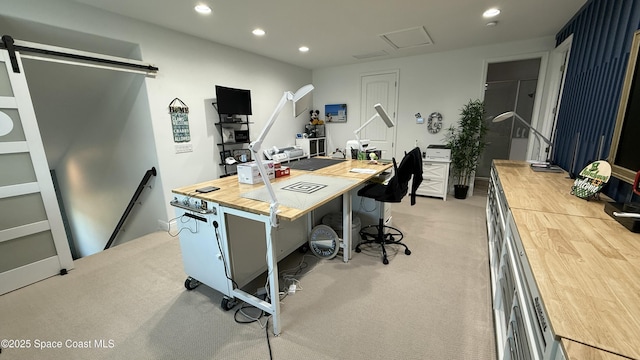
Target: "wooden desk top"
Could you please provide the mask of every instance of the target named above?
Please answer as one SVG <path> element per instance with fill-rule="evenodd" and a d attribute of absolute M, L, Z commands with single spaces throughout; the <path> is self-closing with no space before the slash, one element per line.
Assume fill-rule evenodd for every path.
<path fill-rule="evenodd" d="M 573 181 L 566 178 L 566 174 L 533 172 L 527 163 L 495 160 L 495 165 L 537 286 L 548 313 L 551 326 L 555 334 L 560 337 L 568 359 L 620 359 L 616 354 L 627 358 L 640 359 L 640 235 L 629 231 L 610 217 L 604 211 L 605 200 L 588 201 L 575 197 L 569 193 Z"/>
<path fill-rule="evenodd" d="M 584 200 L 570 193 L 574 180 L 570 179 L 567 173 L 534 172 L 527 163 L 521 161 L 499 160 L 494 160 L 495 167 L 498 173 L 500 182 L 504 191 L 509 207 L 513 209 L 526 209 L 552 213 L 592 217 L 603 219 L 611 219 L 609 215 L 604 212 L 604 205 L 609 200 L 603 194 L 600 200 Z"/>
<path fill-rule="evenodd" d="M 526 210 L 512 209 L 512 213 L 538 288 L 549 315 L 551 325 L 556 335 L 601 349 L 640 360 L 640 234 L 632 233 L 614 220 L 607 220 Z"/>
<path fill-rule="evenodd" d="M 237 176 L 229 176 L 171 190 L 174 193 L 189 196 L 203 200 L 213 202 L 225 206 L 257 214 L 270 215 L 269 203 L 242 197 L 242 194 L 266 186 L 262 184 L 243 184 L 238 182 Z M 371 178 L 390 168 L 393 164 L 370 164 L 367 160 L 347 160 L 312 172 L 292 169 L 290 175 L 271 180 L 272 184 L 305 174 L 311 174 L 325 176 L 336 176 L 362 180 L 350 187 L 347 191 L 357 187 Z M 342 195 L 342 193 L 338 193 L 316 205 L 313 209 L 307 209 L 303 210 L 279 205 L 278 218 L 291 221 L 298 219 L 310 211 L 321 206 Z M 205 186 L 215 186 L 221 189 L 208 193 L 198 193 L 194 190 Z M 376 170 L 375 174 L 366 174 L 349 172 L 353 168 L 363 168 Z"/>
<path fill-rule="evenodd" d="M 599 350 L 592 347 L 588 346 L 566 339 L 562 339 L 562 343 L 568 354 L 569 352 L 573 356 L 569 359 L 590 360 L 624 360 L 629 358 L 619 356 L 608 352 Z"/>

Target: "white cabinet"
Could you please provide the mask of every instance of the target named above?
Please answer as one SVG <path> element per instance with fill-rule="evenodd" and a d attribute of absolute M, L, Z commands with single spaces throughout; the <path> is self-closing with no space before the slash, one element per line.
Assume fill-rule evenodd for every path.
<path fill-rule="evenodd" d="M 423 159 L 422 162 L 423 169 L 422 182 L 416 192 L 417 195 L 437 197 L 441 198 L 446 201 L 448 189 L 448 182 L 450 161 L 446 160 L 427 159 Z"/>
<path fill-rule="evenodd" d="M 316 138 L 310 138 L 296 139 L 296 146 L 300 147 L 303 151 L 306 157 L 324 156 L 326 155 L 326 137 L 320 137 Z"/>
<path fill-rule="evenodd" d="M 547 312 L 537 287 L 519 235 L 517 227 L 512 216 L 496 170 L 492 165 L 486 209 L 489 250 L 489 258 L 497 348 L 499 360 L 514 359 L 556 360 L 564 357 L 561 347 L 551 329 Z"/>
<path fill-rule="evenodd" d="M 226 296 L 230 295 L 232 287 L 225 275 L 228 271 L 225 261 L 228 257 L 228 249 L 226 239 L 221 233 L 223 229 L 219 226 L 222 222 L 219 205 L 211 202 L 203 201 L 190 197 L 176 194 L 171 204 L 175 207 L 180 245 L 185 273 L 190 277 L 218 291 Z M 185 286 L 189 288 L 189 281 L 185 281 Z"/>
<path fill-rule="evenodd" d="M 268 269 L 265 256 L 267 251 L 265 239 L 266 235 L 264 223 L 232 214 L 219 204 L 189 196 L 174 194 L 174 198 L 170 203 L 175 209 L 181 251 L 184 269 L 189 278 L 184 283 L 189 290 L 201 283 L 206 285 L 232 299 L 234 287 L 243 287 Z M 282 221 L 278 228 L 272 235 L 276 253 L 276 260 L 279 261 L 306 243 L 308 230 L 305 216 L 293 221 Z M 189 287 L 189 279 L 197 280 Z"/>

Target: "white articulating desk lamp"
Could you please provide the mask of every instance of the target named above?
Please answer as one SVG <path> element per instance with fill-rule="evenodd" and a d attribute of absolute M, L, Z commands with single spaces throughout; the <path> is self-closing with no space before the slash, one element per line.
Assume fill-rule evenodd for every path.
<path fill-rule="evenodd" d="M 393 127 L 394 123 L 389 116 L 381 104 L 377 102 L 374 106 L 376 113 L 366 122 L 360 127 L 354 131 L 357 141 L 358 145 L 358 151 L 363 150 L 361 140 L 359 135 L 362 130 L 374 120 L 378 116 L 382 119 L 389 128 Z"/>
<path fill-rule="evenodd" d="M 550 140 L 543 135 L 528 123 L 520 116 L 516 113 L 512 111 L 510 111 L 497 115 L 491 122 L 500 122 L 510 118 L 514 117 L 520 121 L 524 124 L 545 142 L 548 146 L 548 160 L 544 163 L 536 164 L 532 163 L 531 168 L 535 171 L 560 172 L 563 170 L 559 167 L 551 164 L 551 151 L 552 145 Z"/>
<path fill-rule="evenodd" d="M 297 90 L 295 94 L 289 91 L 285 92 L 270 117 L 267 123 L 256 140 L 250 143 L 249 148 L 254 154 L 254 156 L 259 172 L 271 198 L 270 209 L 270 220 L 273 227 L 278 227 L 277 216 L 279 204 L 263 163 L 260 150 L 263 142 L 270 129 L 275 122 L 281 111 L 288 101 L 293 101 L 294 104 L 314 89 L 313 84 L 308 84 Z"/>
<path fill-rule="evenodd" d="M 550 150 L 552 145 L 550 140 L 543 135 L 516 113 L 512 111 L 509 111 L 498 115 L 491 121 L 495 123 L 503 121 L 514 117 L 520 121 L 528 127 L 532 131 L 542 139 L 549 146 L 548 156 L 550 156 Z"/>

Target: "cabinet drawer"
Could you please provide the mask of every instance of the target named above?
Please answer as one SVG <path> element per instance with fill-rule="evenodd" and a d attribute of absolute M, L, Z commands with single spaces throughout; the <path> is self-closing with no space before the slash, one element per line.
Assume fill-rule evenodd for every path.
<path fill-rule="evenodd" d="M 423 179 L 443 179 L 446 177 L 446 173 L 448 169 L 448 165 L 447 164 L 428 162 L 423 162 Z"/>
<path fill-rule="evenodd" d="M 443 179 L 437 180 L 430 178 L 425 178 L 423 173 L 423 180 L 418 189 L 416 190 L 416 194 L 420 195 L 429 196 L 433 196 L 442 197 L 445 190 L 445 184 Z"/>

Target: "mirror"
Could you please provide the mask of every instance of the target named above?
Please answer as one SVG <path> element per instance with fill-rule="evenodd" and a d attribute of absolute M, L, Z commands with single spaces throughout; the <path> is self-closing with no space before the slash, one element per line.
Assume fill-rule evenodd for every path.
<path fill-rule="evenodd" d="M 637 156 L 638 152 L 638 146 L 637 144 L 640 139 L 640 106 L 640 64 L 638 61 L 638 54 L 640 46 L 640 29 L 634 35 L 621 96 L 615 128 L 614 129 L 608 161 L 612 166 L 612 175 L 628 183 L 633 184 L 636 174 L 640 168 L 640 157 Z"/>

